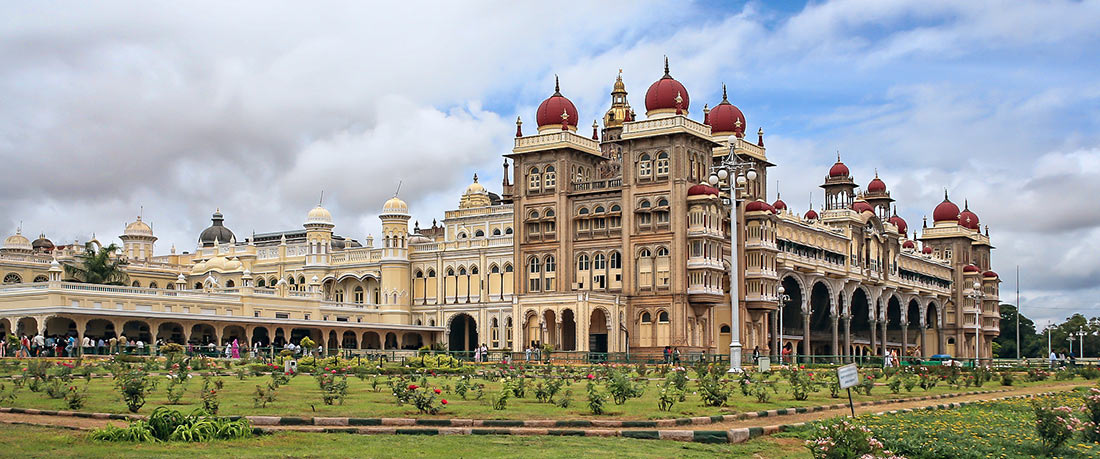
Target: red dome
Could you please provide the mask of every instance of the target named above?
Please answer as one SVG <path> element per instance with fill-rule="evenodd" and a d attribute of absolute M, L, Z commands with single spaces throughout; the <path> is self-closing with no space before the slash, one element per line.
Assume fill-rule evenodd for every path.
<path fill-rule="evenodd" d="M 787 210 L 787 206 L 784 201 L 783 201 L 777 197 L 777 199 L 772 206 L 773 206 L 774 209 L 779 210 Z"/>
<path fill-rule="evenodd" d="M 803 217 L 807 220 L 817 220 L 819 217 L 818 213 L 812 209 L 809 209 Z"/>
<path fill-rule="evenodd" d="M 775 209 L 771 205 L 766 202 L 762 200 L 755 200 L 757 201 L 752 201 L 745 205 L 745 212 L 764 211 L 775 212 Z"/>
<path fill-rule="evenodd" d="M 958 206 L 949 201 L 945 191 L 945 197 L 944 201 L 937 205 L 933 213 L 934 222 L 949 221 L 957 221 L 959 218 L 959 211 Z"/>
<path fill-rule="evenodd" d="M 710 124 L 712 134 L 735 134 L 739 137 L 743 137 L 745 132 L 746 122 L 745 118 L 740 109 L 730 103 L 727 98 L 725 85 L 723 85 L 723 100 L 708 113 L 706 124 Z"/>
<path fill-rule="evenodd" d="M 964 203 L 964 210 L 959 215 L 958 219 L 960 225 L 967 228 L 975 231 L 979 230 L 979 219 L 977 215 L 968 209 L 968 203 Z"/>
<path fill-rule="evenodd" d="M 861 213 L 866 212 L 873 212 L 873 209 L 871 205 L 864 201 L 857 201 L 853 203 L 851 208 L 857 212 Z"/>
<path fill-rule="evenodd" d="M 846 165 L 844 164 L 839 160 L 830 168 L 829 173 L 829 177 L 837 178 L 842 177 L 848 177 L 850 174 L 850 172 Z"/>
<path fill-rule="evenodd" d="M 915 248 L 915 243 L 911 240 L 906 240 L 902 245 L 903 250 L 904 249 L 911 249 Z"/>
<path fill-rule="evenodd" d="M 575 128 L 577 127 L 578 113 L 573 103 L 568 99 L 561 95 L 559 86 L 556 77 L 554 94 L 539 105 L 536 114 L 536 121 L 539 128 L 541 129 L 547 126 L 556 126 L 560 127 L 563 123 L 562 113 L 566 113 L 568 117 L 564 121 L 564 123 Z"/>
<path fill-rule="evenodd" d="M 975 273 L 980 272 L 980 269 L 976 266 L 971 264 L 964 267 L 963 270 L 964 273 Z"/>
<path fill-rule="evenodd" d="M 886 186 L 884 182 L 879 178 L 878 178 L 876 173 L 876 177 L 869 183 L 867 187 L 867 191 L 872 192 L 886 192 Z"/>
<path fill-rule="evenodd" d="M 894 214 L 888 221 L 896 226 L 897 226 L 899 233 L 903 234 L 907 234 L 907 224 L 904 219 Z"/>
<path fill-rule="evenodd" d="M 681 83 L 670 76 L 668 66 L 668 62 L 666 57 L 665 64 L 665 73 L 663 77 L 651 85 L 646 93 L 645 102 L 647 113 L 658 110 L 677 109 L 676 97 L 681 97 L 680 107 L 683 112 L 687 112 L 690 100 L 687 90 Z"/>
<path fill-rule="evenodd" d="M 986 271 L 983 275 L 983 277 L 990 278 L 997 278 L 999 277 L 996 272 L 989 270 L 991 271 Z"/>
<path fill-rule="evenodd" d="M 687 192 L 688 196 L 709 195 L 718 195 L 719 191 L 715 188 L 709 185 L 700 183 L 689 188 Z"/>
<path fill-rule="evenodd" d="M 924 246 L 922 252 L 925 254 L 932 254 L 933 251 L 931 247 L 929 246 Z"/>

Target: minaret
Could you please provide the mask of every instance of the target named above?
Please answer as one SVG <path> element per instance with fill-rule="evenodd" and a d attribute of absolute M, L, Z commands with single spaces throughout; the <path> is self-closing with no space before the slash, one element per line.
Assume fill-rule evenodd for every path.
<path fill-rule="evenodd" d="M 620 138 L 623 124 L 625 122 L 633 121 L 630 116 L 631 112 L 631 108 L 627 100 L 627 93 L 622 78 L 622 70 L 620 69 L 611 93 L 611 106 L 603 118 L 603 122 L 604 128 L 602 133 L 602 137 L 605 141 L 610 140 L 616 140 Z"/>
<path fill-rule="evenodd" d="M 839 152 L 837 154 L 837 161 L 830 169 L 825 181 L 821 186 L 825 192 L 825 201 L 823 207 L 825 211 L 850 208 L 854 201 L 855 195 L 854 191 L 857 186 L 854 182 L 851 176 L 848 168 L 841 160 Z"/>
<path fill-rule="evenodd" d="M 411 311 L 411 267 L 408 250 L 408 222 L 410 218 L 407 204 L 395 195 L 385 203 L 379 217 L 382 222 L 383 241 L 382 246 L 380 293 L 379 298 L 382 309 L 400 312 L 404 314 L 383 314 L 383 322 L 387 323 L 410 324 L 412 318 L 408 315 Z"/>
<path fill-rule="evenodd" d="M 321 200 L 318 205 L 310 210 L 303 225 L 306 230 L 306 236 L 308 247 L 308 253 L 306 257 L 306 265 L 328 265 L 334 224 L 330 212 L 321 205 Z"/>

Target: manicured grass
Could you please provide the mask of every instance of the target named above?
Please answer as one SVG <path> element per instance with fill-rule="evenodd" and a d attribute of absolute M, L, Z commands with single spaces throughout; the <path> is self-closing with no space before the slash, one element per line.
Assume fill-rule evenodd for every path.
<path fill-rule="evenodd" d="M 801 458 L 809 456 L 799 440 L 762 438 L 738 445 L 690 443 L 672 441 L 585 437 L 493 436 L 434 436 L 330 434 L 285 432 L 242 440 L 201 443 L 143 444 L 94 442 L 87 439 L 84 432 L 20 425 L 0 425 L 0 445 L 6 457 L 47 457 L 54 458 L 77 457 L 238 457 L 362 457 L 385 458 L 434 457 L 458 458 L 463 457 L 604 458 L 611 454 L 617 457 L 738 457 Z"/>
<path fill-rule="evenodd" d="M 657 381 L 650 381 L 642 398 L 628 400 L 624 405 L 606 404 L 607 414 L 597 417 L 592 415 L 585 402 L 585 382 L 573 382 L 561 391 L 572 390 L 572 404 L 568 409 L 538 402 L 534 396 L 534 386 L 540 379 L 531 377 L 525 398 L 510 398 L 506 410 L 499 411 L 491 409 L 488 394 L 499 390 L 500 382 L 478 378 L 474 380 L 486 384 L 486 396 L 479 400 L 462 400 L 453 390 L 457 377 L 428 377 L 429 386 L 443 388 L 443 396 L 449 403 L 437 418 L 512 419 L 567 419 L 590 418 L 647 419 L 714 415 L 803 406 L 812 406 L 846 402 L 845 394 L 840 398 L 830 398 L 827 388 L 811 394 L 807 400 L 795 402 L 785 383 L 780 383 L 778 394 L 773 393 L 770 403 L 759 403 L 755 398 L 742 395 L 735 380 L 728 384 L 734 393 L 726 407 L 705 407 L 696 393 L 696 381 L 689 382 L 686 402 L 677 402 L 670 413 L 657 410 Z M 371 390 L 371 379 L 348 378 L 349 390 L 343 405 L 324 405 L 315 378 L 300 374 L 278 390 L 277 400 L 264 408 L 254 408 L 253 395 L 256 385 L 265 385 L 271 380 L 269 376 L 248 377 L 243 381 L 231 376 L 221 377 L 225 385 L 219 394 L 221 415 L 333 416 L 374 418 L 381 417 L 433 417 L 420 415 L 412 405 L 397 406 L 387 383 L 389 376 L 379 376 L 378 391 Z M 85 406 L 79 411 L 125 413 L 126 408 L 110 378 L 92 378 Z M 56 410 L 66 409 L 64 400 L 49 398 L 44 392 L 35 393 L 24 387 L 18 393 L 15 401 L 7 406 Z M 956 390 L 941 384 L 928 392 L 918 388 L 895 395 L 883 386 L 875 387 L 871 396 L 853 395 L 854 401 L 887 399 L 977 390 L 973 388 Z M 200 406 L 201 377 L 195 376 L 191 381 L 181 404 L 172 407 L 186 413 Z M 158 386 L 139 413 L 148 414 L 157 406 L 167 404 L 166 393 L 167 377 L 160 376 Z M 980 390 L 991 390 L 1003 388 L 997 383 L 988 383 Z M 1042 384 L 1018 382 L 1019 386 Z M 76 379 L 75 384 L 84 384 L 83 379 Z"/>
<path fill-rule="evenodd" d="M 1035 420 L 1030 399 L 1014 399 L 1003 401 L 981 402 L 950 410 L 930 410 L 890 415 L 860 416 L 857 422 L 870 428 L 876 438 L 882 441 L 888 450 L 911 459 L 938 458 L 1035 457 L 1044 456 L 1035 427 Z M 1100 445 L 1085 442 L 1079 434 L 1054 454 L 1064 457 L 1100 457 Z M 1073 391 L 1044 397 L 1073 408 L 1081 407 L 1083 403 L 1081 392 Z M 795 432 L 780 434 L 777 437 L 811 438 L 813 429 L 809 427 Z"/>

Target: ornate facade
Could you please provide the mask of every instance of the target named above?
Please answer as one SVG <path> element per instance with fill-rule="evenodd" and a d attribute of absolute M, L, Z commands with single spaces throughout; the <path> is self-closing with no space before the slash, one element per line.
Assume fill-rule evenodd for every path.
<path fill-rule="evenodd" d="M 120 235 L 131 287 L 69 283 L 60 264 L 75 262 L 84 244 L 55 245 L 43 236 L 32 243 L 18 231 L 7 239 L 0 254 L 4 285 L 0 287 L 0 327 L 15 332 L 139 337 L 147 341 L 282 343 L 308 334 L 328 348 L 412 349 L 438 341 L 453 350 L 468 350 L 483 342 L 492 349 L 520 351 L 533 343 L 570 351 L 657 353 L 666 345 L 688 352 L 727 353 L 733 326 L 740 327 L 743 346 L 768 354 L 783 348 L 797 354 L 867 355 L 895 349 L 904 354 L 973 356 L 976 345 L 985 359 L 998 330 L 998 277 L 990 268 L 990 239 L 969 207 L 961 211 L 946 198 L 933 212 L 934 223 L 910 234 L 883 182 L 877 176 L 861 191 L 839 157 L 823 179 L 824 207 L 798 215 L 780 199 L 767 203 L 768 159 L 761 128 L 755 142 L 746 139 L 746 117 L 726 96 L 697 121 L 691 117 L 688 89 L 672 77 L 667 66 L 645 95 L 646 118 L 638 121 L 621 75 L 614 82 L 602 129 L 593 121 L 591 136 L 579 134 L 578 110 L 559 88 L 536 109 L 537 132 L 526 136 L 518 119 L 514 149 L 505 156 L 505 178 L 498 196 L 475 179 L 443 221 L 409 231 L 409 207 L 396 196 L 383 204 L 380 243 L 337 235 L 331 213 L 320 205 L 309 211 L 301 229 L 253 235 L 239 240 L 217 211 L 192 252 L 153 256 L 157 237 L 140 217 Z M 730 236 L 730 194 L 706 183 L 713 166 L 732 152 L 756 171 L 756 179 L 735 187 L 736 235 Z M 733 323 L 729 296 L 731 239 L 736 246 L 739 323 Z"/>

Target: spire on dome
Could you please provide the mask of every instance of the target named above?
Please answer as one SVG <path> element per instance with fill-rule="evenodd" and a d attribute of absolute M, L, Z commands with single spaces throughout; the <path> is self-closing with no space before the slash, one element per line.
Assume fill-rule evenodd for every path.
<path fill-rule="evenodd" d="M 555 91 L 553 95 L 556 96 L 561 96 L 560 89 L 559 79 L 557 74 L 555 74 Z"/>
<path fill-rule="evenodd" d="M 669 61 L 667 55 L 665 55 L 664 58 L 664 78 L 671 78 L 669 68 Z"/>
<path fill-rule="evenodd" d="M 727 96 L 727 91 L 725 83 L 723 83 L 722 86 L 722 102 L 725 103 L 729 103 Z"/>
<path fill-rule="evenodd" d="M 478 182 L 478 177 L 476 171 L 473 175 L 473 182 L 476 183 Z"/>
<path fill-rule="evenodd" d="M 682 95 L 678 91 L 676 98 L 674 99 L 676 103 L 676 114 L 678 115 L 682 115 L 683 113 L 683 99 Z"/>

